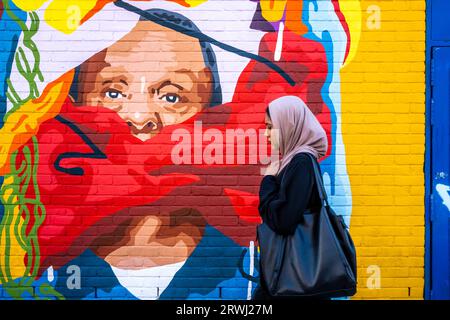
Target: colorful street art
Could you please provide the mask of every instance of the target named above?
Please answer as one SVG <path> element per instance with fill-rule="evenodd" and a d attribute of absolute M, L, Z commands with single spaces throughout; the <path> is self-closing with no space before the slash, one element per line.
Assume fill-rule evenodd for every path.
<path fill-rule="evenodd" d="M 295 95 L 304 100 L 326 129 L 330 148 L 321 163 L 332 206 L 350 223 L 352 200 L 341 128 L 340 70 L 356 55 L 361 27 L 361 15 L 358 0 L 272 0 L 112 1 L 108 0 L 70 1 L 3 0 L 0 9 L 1 40 L 0 99 L 0 169 L 2 177 L 0 217 L 0 299 L 249 299 L 258 283 L 258 249 L 255 241 L 256 226 L 260 221 L 258 210 L 258 193 L 261 171 L 273 156 L 262 134 L 265 108 L 270 101 L 285 95 Z"/>

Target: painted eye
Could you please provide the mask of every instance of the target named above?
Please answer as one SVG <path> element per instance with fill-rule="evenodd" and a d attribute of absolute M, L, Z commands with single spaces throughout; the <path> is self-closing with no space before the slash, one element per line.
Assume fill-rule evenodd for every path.
<path fill-rule="evenodd" d="M 173 104 L 178 102 L 180 101 L 180 97 L 178 95 L 174 94 L 167 94 L 163 96 L 162 99 L 164 99 L 166 102 L 171 103 Z"/>
<path fill-rule="evenodd" d="M 105 92 L 106 97 L 110 98 L 111 99 L 116 99 L 123 98 L 124 96 L 121 92 L 114 90 L 109 90 Z"/>

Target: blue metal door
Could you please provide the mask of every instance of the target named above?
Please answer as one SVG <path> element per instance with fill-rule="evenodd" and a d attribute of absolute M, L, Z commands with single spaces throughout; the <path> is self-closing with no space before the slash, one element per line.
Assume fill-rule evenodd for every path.
<path fill-rule="evenodd" d="M 431 64 L 431 184 L 431 213 L 430 217 L 431 245 L 431 299 L 450 299 L 449 279 L 450 277 L 449 262 L 450 258 L 449 245 L 450 213 L 450 181 L 449 177 L 450 169 L 450 47 L 436 47 L 432 49 Z"/>

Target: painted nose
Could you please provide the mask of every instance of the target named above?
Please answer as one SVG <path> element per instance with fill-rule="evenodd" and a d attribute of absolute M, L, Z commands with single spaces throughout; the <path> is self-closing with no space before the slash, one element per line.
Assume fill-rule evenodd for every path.
<path fill-rule="evenodd" d="M 146 112 L 135 112 L 127 117 L 126 122 L 131 129 L 133 133 L 144 133 L 153 131 L 159 128 L 159 124 L 158 117 L 154 113 Z"/>

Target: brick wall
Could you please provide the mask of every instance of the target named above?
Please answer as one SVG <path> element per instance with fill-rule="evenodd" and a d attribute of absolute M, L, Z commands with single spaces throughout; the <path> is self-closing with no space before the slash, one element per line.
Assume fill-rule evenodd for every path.
<path fill-rule="evenodd" d="M 271 152 L 263 134 L 266 105 L 277 98 L 290 95 L 302 98 L 327 132 L 329 148 L 320 162 L 331 204 L 350 226 L 358 252 L 358 299 L 423 298 L 424 258 L 424 121 L 425 1 L 373 1 L 341 0 L 305 1 L 206 1 L 75 1 L 36 1 L 8 0 L 0 7 L 1 41 L 0 64 L 1 159 L 2 204 L 0 211 L 0 297 L 4 299 L 42 297 L 76 299 L 248 299 L 257 286 L 259 254 L 254 232 L 260 220 L 257 208 L 259 184 Z"/>
<path fill-rule="evenodd" d="M 366 299 L 380 298 L 385 299 L 423 299 L 424 261 L 424 178 L 423 168 L 424 156 L 425 86 L 424 81 L 425 29 L 425 1 L 361 1 L 364 20 L 369 22 L 362 24 L 362 31 L 357 53 L 352 63 L 342 71 L 343 132 L 346 149 L 353 201 L 351 232 L 358 248 L 360 290 L 355 298 Z M 378 7 L 382 18 L 378 29 L 370 22 Z M 380 273 L 380 289 L 370 289 L 378 283 L 372 279 Z"/>

